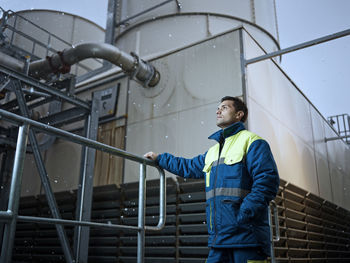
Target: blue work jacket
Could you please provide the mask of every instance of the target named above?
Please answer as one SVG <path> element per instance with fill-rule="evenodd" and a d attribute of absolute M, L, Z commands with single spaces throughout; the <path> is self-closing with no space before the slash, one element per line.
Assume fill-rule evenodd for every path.
<path fill-rule="evenodd" d="M 205 178 L 206 190 L 206 213 L 209 238 L 208 247 L 228 248 L 239 247 L 261 247 L 268 256 L 270 252 L 270 232 L 268 220 L 268 206 L 270 201 L 275 198 L 279 184 L 279 178 L 277 168 L 268 143 L 257 135 L 246 130 L 242 122 L 238 122 L 208 137 L 218 142 L 205 153 L 190 159 L 174 156 L 168 153 L 160 154 L 157 158 L 158 165 L 170 172 L 185 178 Z"/>

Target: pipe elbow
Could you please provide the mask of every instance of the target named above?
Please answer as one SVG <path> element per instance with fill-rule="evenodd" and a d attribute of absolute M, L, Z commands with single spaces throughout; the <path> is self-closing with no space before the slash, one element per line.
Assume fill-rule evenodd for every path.
<path fill-rule="evenodd" d="M 144 61 L 134 54 L 128 54 L 120 50 L 116 47 L 112 45 L 104 43 L 95 43 L 89 42 L 79 44 L 63 51 L 41 60 L 32 62 L 29 67 L 29 74 L 36 78 L 45 78 L 51 73 L 68 73 L 71 66 L 85 59 L 92 58 L 97 58 L 106 60 L 119 67 L 125 72 L 132 76 L 135 76 L 137 79 L 145 84 L 144 86 L 153 87 L 159 83 L 160 79 L 160 73 L 155 67 Z"/>

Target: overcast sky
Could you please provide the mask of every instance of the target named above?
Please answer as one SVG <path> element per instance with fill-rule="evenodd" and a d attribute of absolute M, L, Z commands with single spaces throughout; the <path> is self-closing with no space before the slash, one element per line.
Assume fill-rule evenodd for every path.
<path fill-rule="evenodd" d="M 282 59 L 282 66 L 291 78 L 325 117 L 333 115 L 345 113 L 350 114 L 350 76 L 349 72 L 350 68 L 350 35 L 342 38 L 318 45 L 284 55 Z M 344 30 L 350 29 L 350 0 L 276 0 L 280 42 L 281 47 L 284 48 Z"/>
<path fill-rule="evenodd" d="M 350 76 L 349 72 L 350 66 L 350 35 L 336 40 L 284 55 L 282 59 L 282 67 L 285 71 L 303 92 L 325 117 L 345 113 L 350 113 Z M 350 29 L 350 0 L 276 0 L 280 46 L 284 48 L 343 30 Z M 107 0 L 61 0 L 57 1 L 43 0 L 0 0 L 0 6 L 6 10 L 10 9 L 14 11 L 26 9 L 52 9 L 76 14 L 91 20 L 105 28 Z"/>

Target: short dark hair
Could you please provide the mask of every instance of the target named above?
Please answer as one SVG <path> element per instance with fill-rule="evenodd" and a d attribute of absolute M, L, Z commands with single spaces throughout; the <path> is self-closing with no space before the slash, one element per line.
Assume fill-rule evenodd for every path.
<path fill-rule="evenodd" d="M 221 99 L 221 102 L 228 100 L 232 101 L 234 102 L 234 106 L 236 111 L 243 111 L 244 114 L 242 118 L 241 119 L 242 122 L 245 122 L 247 120 L 248 114 L 248 109 L 246 105 L 240 98 L 236 97 L 228 96 L 226 96 Z"/>

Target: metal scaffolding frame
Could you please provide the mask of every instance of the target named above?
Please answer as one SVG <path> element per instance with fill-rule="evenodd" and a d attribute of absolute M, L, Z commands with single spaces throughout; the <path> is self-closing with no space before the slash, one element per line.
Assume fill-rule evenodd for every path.
<path fill-rule="evenodd" d="M 62 247 L 66 262 L 88 262 L 89 234 L 90 227 L 130 229 L 138 232 L 138 239 L 137 262 L 144 262 L 144 252 L 145 230 L 161 230 L 165 223 L 166 210 L 165 175 L 163 170 L 152 161 L 125 151 L 96 141 L 99 117 L 98 112 L 101 93 L 97 92 L 93 93 L 92 102 L 85 102 L 69 94 L 70 88 L 66 88 L 67 92 L 63 92 L 4 66 L 0 66 L 0 76 L 6 76 L 6 90 L 15 93 L 17 104 L 9 102 L 4 105 L 7 110 L 0 108 L 0 118 L 19 127 L 15 155 L 12 172 L 7 211 L 0 211 L 0 221 L 5 222 L 2 243 L 0 262 L 11 262 L 12 253 L 17 221 L 55 224 L 57 233 Z M 93 187 L 93 179 L 95 155 L 96 150 L 102 151 L 140 163 L 139 202 L 138 226 L 131 226 L 90 222 Z M 52 135 L 82 145 L 82 157 L 77 202 L 76 220 L 62 220 L 61 216 L 51 187 L 40 151 L 40 147 L 36 137 L 36 132 Z M 22 178 L 24 162 L 29 140 L 30 145 L 53 218 L 22 216 L 18 214 Z M 85 118 L 84 136 L 80 136 L 47 124 L 30 119 L 30 108 L 33 104 L 29 105 L 24 94 L 25 84 L 48 95 L 43 101 L 61 100 L 71 104 L 76 107 L 54 116 L 55 123 L 63 123 L 67 115 L 77 114 L 71 117 L 70 123 Z M 160 210 L 158 226 L 145 226 L 146 170 L 146 165 L 155 167 L 158 171 L 160 176 Z M 70 225 L 75 226 L 73 250 L 68 240 L 64 225 Z M 33 105 L 43 105 L 39 101 Z M 21 115 L 13 113 L 18 111 Z"/>

